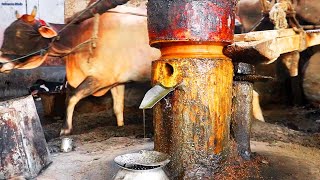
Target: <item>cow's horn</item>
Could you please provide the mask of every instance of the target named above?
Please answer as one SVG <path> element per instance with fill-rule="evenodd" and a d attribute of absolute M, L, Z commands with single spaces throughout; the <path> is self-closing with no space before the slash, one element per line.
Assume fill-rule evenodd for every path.
<path fill-rule="evenodd" d="M 15 14 L 15 15 L 18 20 L 21 16 L 17 10 L 16 9 Z"/>
<path fill-rule="evenodd" d="M 37 11 L 37 7 L 35 5 L 31 13 L 31 16 L 34 18 L 36 15 Z"/>

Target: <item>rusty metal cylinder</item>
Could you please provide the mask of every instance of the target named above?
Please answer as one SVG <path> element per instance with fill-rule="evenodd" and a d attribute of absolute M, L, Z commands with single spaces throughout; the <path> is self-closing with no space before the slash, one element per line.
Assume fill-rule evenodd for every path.
<path fill-rule="evenodd" d="M 151 46 L 163 45 L 164 43 L 177 42 L 194 42 L 208 43 L 212 44 L 213 42 L 220 43 L 229 43 L 233 41 L 234 23 L 235 15 L 234 8 L 237 1 L 235 0 L 205 0 L 201 1 L 197 0 L 149 0 L 148 5 L 148 26 L 150 42 Z"/>
<path fill-rule="evenodd" d="M 160 59 L 152 63 L 152 85 L 161 85 L 165 87 L 175 87 L 174 91 L 170 93 L 154 107 L 155 150 L 169 154 L 171 161 L 168 168 L 172 179 L 212 179 L 217 171 L 221 168 L 223 160 L 228 156 L 229 133 L 231 113 L 233 66 L 231 60 L 222 54 L 223 46 L 232 42 L 234 25 L 234 9 L 236 1 L 216 0 L 199 1 L 195 0 L 148 0 L 148 30 L 151 45 L 160 49 L 162 55 Z"/>

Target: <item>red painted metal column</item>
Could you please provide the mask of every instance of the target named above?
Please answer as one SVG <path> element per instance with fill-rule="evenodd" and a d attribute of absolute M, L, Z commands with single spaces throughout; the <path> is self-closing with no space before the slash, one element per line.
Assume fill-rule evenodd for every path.
<path fill-rule="evenodd" d="M 152 82 L 155 86 L 159 84 L 165 87 L 176 87 L 176 89 L 159 102 L 154 109 L 155 145 L 155 150 L 169 154 L 171 158 L 169 169 L 172 179 L 197 179 L 206 178 L 212 179 L 221 167 L 229 152 L 229 130 L 230 126 L 233 68 L 231 60 L 222 54 L 222 48 L 232 42 L 234 25 L 234 11 L 236 0 L 208 0 L 204 1 L 192 0 L 148 0 L 148 28 L 151 46 L 159 48 L 162 54 L 162 58 L 152 63 Z"/>

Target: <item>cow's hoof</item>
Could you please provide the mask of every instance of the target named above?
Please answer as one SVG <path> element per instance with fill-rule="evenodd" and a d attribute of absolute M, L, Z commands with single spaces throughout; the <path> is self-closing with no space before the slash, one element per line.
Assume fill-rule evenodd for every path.
<path fill-rule="evenodd" d="M 117 126 L 119 127 L 123 127 L 124 126 L 124 122 L 117 122 Z"/>
<path fill-rule="evenodd" d="M 70 135 L 72 131 L 72 129 L 61 129 L 60 134 L 60 136 L 66 135 Z"/>

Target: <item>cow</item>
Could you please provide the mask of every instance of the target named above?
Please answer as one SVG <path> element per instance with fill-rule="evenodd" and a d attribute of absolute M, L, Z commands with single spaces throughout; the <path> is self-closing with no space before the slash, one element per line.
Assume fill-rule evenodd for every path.
<path fill-rule="evenodd" d="M 253 27 L 258 24 L 262 17 L 263 9 L 266 8 L 266 10 L 270 10 L 274 4 L 276 0 L 241 0 L 238 4 L 238 10 L 237 14 L 241 20 L 243 26 L 244 32 L 247 32 L 253 29 Z M 313 25 L 318 25 L 320 24 L 320 20 L 319 11 L 320 5 L 317 0 L 278 0 L 276 1 L 282 3 L 287 1 L 291 3 L 292 3 L 292 7 L 294 8 L 296 15 L 296 17 L 300 24 Z M 265 30 L 267 29 L 263 29 L 261 30 Z"/>
<path fill-rule="evenodd" d="M 113 8 L 112 12 L 98 13 L 94 18 L 89 18 L 81 22 L 67 24 L 69 26 L 59 31 L 57 25 L 50 26 L 42 21 L 35 18 L 36 10 L 33 10 L 30 15 L 26 14 L 22 16 L 17 15 L 17 20 L 12 23 L 5 31 L 4 36 L 4 42 L 1 48 L 2 53 L 0 57 L 1 66 L 0 72 L 9 72 L 14 69 L 30 69 L 40 66 L 48 56 L 57 56 L 65 58 L 66 70 L 66 76 L 69 86 L 75 88 L 68 95 L 66 99 L 67 104 L 66 115 L 66 124 L 61 130 L 60 135 L 69 135 L 72 131 L 72 118 L 75 106 L 80 100 L 90 95 L 97 96 L 101 96 L 110 90 L 114 103 L 113 107 L 116 117 L 118 126 L 124 126 L 123 116 L 125 83 L 132 81 L 146 81 L 150 80 L 151 74 L 151 62 L 159 58 L 161 53 L 158 49 L 150 47 L 147 29 L 147 24 L 146 9 L 121 6 L 114 8 L 119 4 L 123 4 L 129 0 L 110 0 L 105 2 Z"/>

